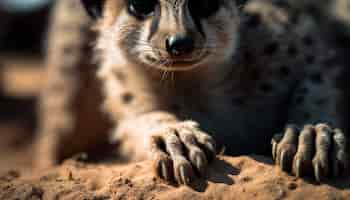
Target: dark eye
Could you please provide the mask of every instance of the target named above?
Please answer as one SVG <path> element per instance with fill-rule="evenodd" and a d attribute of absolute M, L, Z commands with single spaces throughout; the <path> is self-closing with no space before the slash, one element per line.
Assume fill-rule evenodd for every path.
<path fill-rule="evenodd" d="M 158 0 L 127 0 L 128 5 L 128 9 L 131 14 L 138 18 L 143 19 L 153 14 L 154 10 L 158 3 Z"/>
<path fill-rule="evenodd" d="M 220 0 L 203 0 L 201 1 L 189 0 L 188 4 L 191 14 L 197 17 L 201 18 L 205 18 L 209 17 L 219 10 L 220 6 Z"/>

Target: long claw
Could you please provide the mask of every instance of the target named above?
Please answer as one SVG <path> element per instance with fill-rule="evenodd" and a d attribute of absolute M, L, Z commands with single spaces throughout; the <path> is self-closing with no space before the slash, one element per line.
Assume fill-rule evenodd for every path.
<path fill-rule="evenodd" d="M 286 151 L 282 151 L 281 154 L 280 160 L 281 158 L 280 164 L 280 168 L 283 169 L 281 170 L 286 172 L 288 171 L 287 167 L 288 163 L 286 153 L 287 153 Z"/>
<path fill-rule="evenodd" d="M 204 161 L 202 157 L 198 155 L 199 156 L 196 156 L 195 160 L 195 164 L 197 168 L 200 173 L 200 174 L 204 174 L 205 173 L 205 169 L 207 165 L 207 162 L 205 160 Z"/>
<path fill-rule="evenodd" d="M 302 172 L 301 168 L 302 169 L 301 165 L 301 161 L 300 159 L 296 159 L 294 167 L 294 172 L 297 178 L 298 176 L 298 178 L 302 177 Z"/>
<path fill-rule="evenodd" d="M 207 144 L 207 147 L 213 154 L 215 157 L 216 151 L 215 146 L 211 143 L 209 141 Z"/>
<path fill-rule="evenodd" d="M 186 167 L 182 166 L 179 168 L 180 178 L 180 183 L 185 185 L 189 185 L 190 183 L 190 179 L 186 174 L 185 168 Z"/>
<path fill-rule="evenodd" d="M 322 178 L 322 174 L 321 170 L 322 171 L 321 167 L 319 163 L 317 163 L 314 165 L 315 177 L 315 178 L 317 182 L 321 182 L 321 181 L 323 177 Z"/>
<path fill-rule="evenodd" d="M 276 161 L 276 158 L 277 154 L 276 156 L 277 152 L 277 142 L 273 141 L 272 142 L 272 156 L 274 161 Z"/>
<path fill-rule="evenodd" d="M 160 166 L 161 166 L 161 172 L 164 179 L 169 181 L 170 179 L 169 175 L 168 174 L 168 170 L 166 165 L 163 161 Z"/>

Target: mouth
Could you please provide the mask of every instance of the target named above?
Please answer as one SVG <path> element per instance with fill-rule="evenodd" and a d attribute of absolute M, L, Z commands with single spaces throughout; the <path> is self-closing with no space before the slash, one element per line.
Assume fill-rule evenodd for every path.
<path fill-rule="evenodd" d="M 192 70 L 200 66 L 200 65 L 210 53 L 206 52 L 194 59 L 172 59 L 170 58 L 164 59 L 164 62 L 160 62 L 165 64 L 155 65 L 153 65 L 151 66 L 155 68 L 164 71 L 173 71 L 171 72 L 178 71 L 187 71 Z"/>
<path fill-rule="evenodd" d="M 198 63 L 200 63 L 200 60 L 196 61 L 168 61 L 169 64 L 163 65 L 153 66 L 156 68 L 165 71 L 188 71 L 198 67 L 199 66 Z"/>

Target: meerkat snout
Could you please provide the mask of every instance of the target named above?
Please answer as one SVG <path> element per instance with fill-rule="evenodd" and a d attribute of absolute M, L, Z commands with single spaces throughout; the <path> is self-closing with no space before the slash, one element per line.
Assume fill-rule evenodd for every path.
<path fill-rule="evenodd" d="M 175 35 L 168 37 L 165 42 L 166 44 L 166 49 L 170 56 L 175 57 L 180 57 L 185 56 L 191 54 L 195 47 L 195 43 L 194 38 L 189 35 L 183 34 L 175 34 Z"/>

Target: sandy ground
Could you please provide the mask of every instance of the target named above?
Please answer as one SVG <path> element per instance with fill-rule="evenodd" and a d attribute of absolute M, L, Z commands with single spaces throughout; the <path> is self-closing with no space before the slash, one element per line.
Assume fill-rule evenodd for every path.
<path fill-rule="evenodd" d="M 110 162 L 88 163 L 82 158 L 69 159 L 60 166 L 50 169 L 39 171 L 30 170 L 33 154 L 28 144 L 21 143 L 23 137 L 30 137 L 18 124 L 7 124 L 6 128 L 0 126 L 1 137 L 0 144 L 0 200 L 62 199 L 81 200 L 130 199 L 234 199 L 242 200 L 247 199 L 332 199 L 350 199 L 350 176 L 346 175 L 339 180 L 332 180 L 320 185 L 316 183 L 310 178 L 305 180 L 299 179 L 284 173 L 274 166 L 269 158 L 259 156 L 241 157 L 219 157 L 210 167 L 205 175 L 193 182 L 192 186 L 180 186 L 167 183 L 155 177 L 149 162 L 134 163 L 126 165 L 117 164 Z"/>
<path fill-rule="evenodd" d="M 148 162 L 137 163 L 128 165 L 94 164 L 87 164 L 79 161 L 71 160 L 66 161 L 62 166 L 44 171 L 22 175 L 21 172 L 14 170 L 8 172 L 0 177 L 0 199 L 89 199 L 93 200 L 112 199 L 221 199 L 330 199 L 350 199 L 350 180 L 345 178 L 336 182 L 327 182 L 327 184 L 318 185 L 313 182 L 307 182 L 293 177 L 283 173 L 271 164 L 269 159 L 254 156 L 256 157 L 221 157 L 213 163 L 205 176 L 195 181 L 191 187 L 171 185 L 160 180 L 154 176 Z"/>

